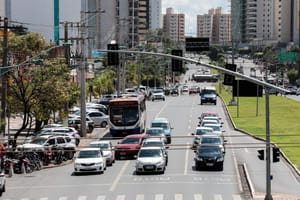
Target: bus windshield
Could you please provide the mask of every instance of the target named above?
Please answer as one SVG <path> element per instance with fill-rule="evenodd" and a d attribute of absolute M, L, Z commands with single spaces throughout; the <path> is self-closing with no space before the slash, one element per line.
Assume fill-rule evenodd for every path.
<path fill-rule="evenodd" d="M 138 111 L 138 107 L 137 106 L 135 107 L 111 107 L 110 110 L 110 119 L 113 124 L 117 126 L 127 126 L 134 125 L 139 119 Z"/>

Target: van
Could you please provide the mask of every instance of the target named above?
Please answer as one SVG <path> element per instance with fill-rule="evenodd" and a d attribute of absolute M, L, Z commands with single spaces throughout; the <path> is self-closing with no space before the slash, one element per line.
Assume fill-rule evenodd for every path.
<path fill-rule="evenodd" d="M 203 105 L 205 103 L 211 103 L 215 105 L 216 105 L 217 101 L 217 97 L 216 88 L 213 86 L 209 86 L 205 87 L 201 90 L 200 95 L 200 104 Z"/>

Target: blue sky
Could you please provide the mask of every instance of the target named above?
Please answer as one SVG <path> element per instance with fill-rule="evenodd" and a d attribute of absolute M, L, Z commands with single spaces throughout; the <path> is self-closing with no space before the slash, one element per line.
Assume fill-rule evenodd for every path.
<path fill-rule="evenodd" d="M 12 6 L 12 20 L 24 23 L 25 26 L 30 26 L 30 31 L 39 32 L 44 35 L 47 41 L 53 38 L 53 0 L 11 0 Z M 163 15 L 166 11 L 166 8 L 171 7 L 174 9 L 175 13 L 184 13 L 186 20 L 186 35 L 196 35 L 196 14 L 202 14 L 207 13 L 209 9 L 213 8 L 222 7 L 225 13 L 229 11 L 229 5 L 228 0 L 162 0 L 162 11 Z M 80 18 L 80 4 L 81 0 L 60 0 L 60 21 L 63 22 L 64 21 L 79 22 Z M 62 34 L 63 30 L 60 31 Z"/>

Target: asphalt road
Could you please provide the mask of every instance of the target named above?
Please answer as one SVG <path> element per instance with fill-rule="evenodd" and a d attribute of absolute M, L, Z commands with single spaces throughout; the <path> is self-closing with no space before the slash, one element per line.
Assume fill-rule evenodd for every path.
<path fill-rule="evenodd" d="M 246 182 L 250 184 L 250 188 L 254 199 L 264 199 L 266 183 L 265 162 L 257 159 L 257 150 L 264 147 L 263 143 L 242 132 L 235 131 L 219 98 L 217 105 L 200 105 L 199 96 L 186 94 L 178 97 L 167 97 L 165 101 L 147 102 L 147 122 L 149 127 L 150 121 L 155 117 L 167 117 L 172 124 L 174 136 L 169 151 L 169 162 L 165 174 L 135 175 L 135 160 L 118 160 L 102 174 L 93 174 L 73 176 L 73 163 L 57 167 L 46 169 L 28 174 L 16 174 L 7 179 L 6 191 L 1 199 L 10 200 L 116 200 L 202 200 L 206 199 L 221 200 L 238 200 L 251 198 L 250 192 L 245 187 L 244 174 L 240 173 L 240 166 L 245 167 L 248 178 Z M 224 121 L 223 129 L 228 140 L 223 171 L 216 171 L 210 170 L 198 171 L 194 170 L 194 152 L 186 146 L 193 141 L 190 133 L 194 131 L 197 125 L 198 117 L 204 111 L 217 111 Z M 278 163 L 272 163 L 272 189 L 273 199 L 300 199 L 300 185 L 288 164 L 282 160 Z M 92 138 L 82 140 L 82 146 L 105 135 L 104 129 L 96 129 Z M 112 140 L 115 145 L 119 140 Z M 187 79 L 192 72 L 188 72 Z"/>

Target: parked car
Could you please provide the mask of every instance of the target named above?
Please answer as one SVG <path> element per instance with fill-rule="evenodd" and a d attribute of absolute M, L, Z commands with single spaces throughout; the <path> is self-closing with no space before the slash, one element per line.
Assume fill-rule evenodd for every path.
<path fill-rule="evenodd" d="M 160 147 L 142 147 L 139 151 L 137 156 L 136 165 L 136 173 L 137 175 L 141 173 L 148 173 L 153 172 L 164 173 L 166 168 L 166 159 L 162 150 Z"/>
<path fill-rule="evenodd" d="M 195 168 L 196 170 L 200 170 L 203 168 L 215 168 L 221 171 L 223 171 L 224 155 L 224 154 L 221 148 L 217 145 L 200 145 L 195 151 L 195 159 L 194 157 L 195 164 Z"/>
<path fill-rule="evenodd" d="M 94 125 L 100 127 L 104 128 L 105 127 L 107 126 L 108 122 L 109 116 L 103 113 L 104 112 L 94 111 L 87 111 L 86 113 L 89 118 L 94 121 Z"/>
<path fill-rule="evenodd" d="M 17 149 L 21 151 L 25 150 L 26 151 L 37 151 L 44 152 L 46 148 L 57 149 L 62 149 L 64 152 L 64 156 L 69 159 L 72 159 L 76 150 L 76 146 L 74 142 L 72 142 L 72 140 L 71 136 L 55 136 L 47 135 L 49 136 L 44 135 L 46 136 L 37 137 L 33 139 L 28 143 L 25 143 L 17 146 Z"/>
<path fill-rule="evenodd" d="M 116 159 L 120 159 L 122 157 L 136 157 L 137 154 L 142 144 L 142 143 L 146 136 L 145 134 L 134 134 L 124 137 L 115 147 L 115 157 Z"/>
<path fill-rule="evenodd" d="M 81 117 L 79 116 L 75 116 L 77 117 L 69 118 L 68 121 L 68 126 L 71 127 L 75 128 L 79 133 L 81 136 Z M 87 117 L 86 118 L 86 132 L 88 133 L 92 133 L 94 129 L 94 122 L 91 118 Z"/>
<path fill-rule="evenodd" d="M 165 101 L 165 97 L 163 89 L 156 89 L 152 91 L 151 98 L 152 101 L 158 100 L 162 100 Z"/>
<path fill-rule="evenodd" d="M 97 172 L 104 173 L 104 172 L 106 169 L 106 162 L 105 158 L 102 153 L 102 151 L 98 148 L 83 148 L 78 152 L 78 156 L 76 156 L 76 158 L 74 162 L 74 174 L 92 172 Z"/>
<path fill-rule="evenodd" d="M 107 115 L 108 114 L 108 110 L 106 105 L 94 103 L 86 103 L 86 108 L 87 110 L 92 109 L 97 110 L 101 112 L 102 112 Z"/>
<path fill-rule="evenodd" d="M 90 142 L 89 146 L 92 147 L 99 148 L 101 149 L 106 160 L 106 164 L 109 166 L 111 166 L 115 161 L 114 147 L 113 146 L 111 142 L 107 140 L 101 140 L 97 141 L 94 141 Z"/>
<path fill-rule="evenodd" d="M 71 127 L 57 127 L 55 128 L 43 128 L 41 131 L 42 134 L 49 134 L 49 135 L 57 133 L 66 133 L 70 136 L 74 137 L 76 141 L 75 145 L 76 144 L 77 146 L 80 142 L 80 137 L 79 133 L 75 128 Z M 40 134 L 36 135 L 39 136 L 39 135 Z"/>
<path fill-rule="evenodd" d="M 297 97 L 299 94 L 300 96 L 300 87 L 299 87 L 296 92 Z"/>
<path fill-rule="evenodd" d="M 171 142 L 171 137 L 173 128 L 171 127 L 170 123 L 167 118 L 154 118 L 151 122 L 151 128 L 154 128 L 159 127 L 164 129 L 164 134 L 166 135 L 167 139 L 167 143 L 170 144 Z"/>
<path fill-rule="evenodd" d="M 6 189 L 6 178 L 4 173 L 0 173 L 0 198 L 2 195 L 4 191 L 5 193 Z"/>

